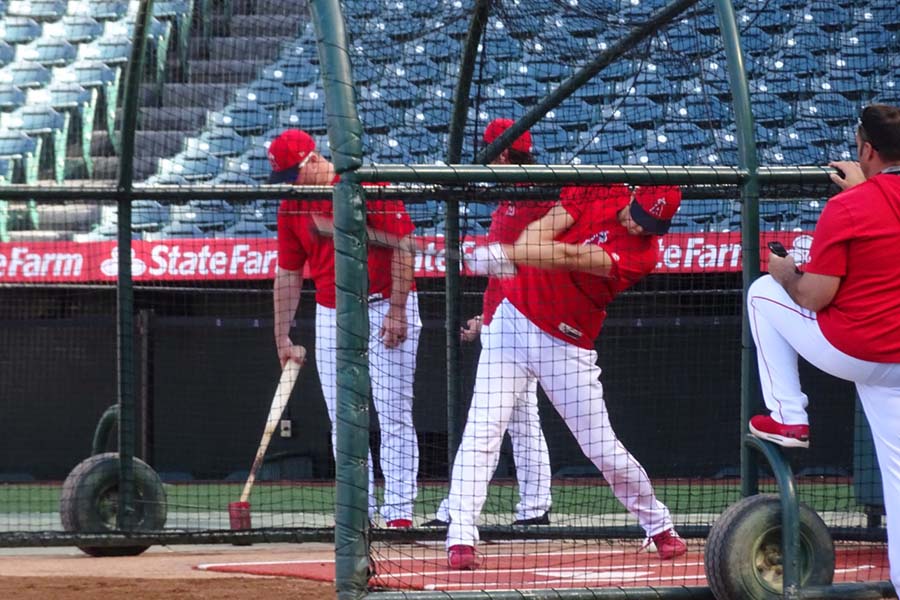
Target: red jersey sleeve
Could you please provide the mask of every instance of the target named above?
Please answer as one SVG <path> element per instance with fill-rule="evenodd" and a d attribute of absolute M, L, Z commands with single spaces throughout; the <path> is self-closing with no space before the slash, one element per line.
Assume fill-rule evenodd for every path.
<path fill-rule="evenodd" d="M 847 274 L 847 266 L 849 250 L 849 240 L 855 236 L 855 229 L 853 220 L 845 206 L 839 202 L 832 201 L 827 204 L 820 217 L 815 229 L 812 244 L 810 248 L 810 261 L 802 270 L 812 273 L 831 276 L 843 276 Z"/>
<path fill-rule="evenodd" d="M 583 215 L 586 205 L 586 187 L 572 186 L 567 186 L 562 189 L 560 193 L 560 202 L 567 212 L 577 221 Z"/>
<path fill-rule="evenodd" d="M 378 200 L 367 203 L 367 224 L 377 230 L 393 234 L 401 238 L 411 234 L 416 229 L 408 214 L 402 201 L 396 200 Z"/>
<path fill-rule="evenodd" d="M 291 271 L 297 271 L 301 270 L 307 259 L 306 251 L 298 234 L 299 228 L 303 226 L 301 215 L 290 212 L 286 205 L 282 204 L 279 210 L 277 218 L 277 254 L 278 266 L 283 269 Z"/>

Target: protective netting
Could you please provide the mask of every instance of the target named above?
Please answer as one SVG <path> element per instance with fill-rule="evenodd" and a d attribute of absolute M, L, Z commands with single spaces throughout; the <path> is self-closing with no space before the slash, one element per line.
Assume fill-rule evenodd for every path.
<path fill-rule="evenodd" d="M 173 197 L 134 201 L 132 224 L 136 289 L 137 453 L 161 475 L 167 497 L 167 527 L 194 530 L 230 529 L 229 505 L 239 499 L 280 373 L 272 336 L 278 199 L 238 199 L 226 186 L 260 186 L 270 174 L 269 145 L 287 127 L 310 132 L 322 157 L 330 157 L 316 41 L 306 1 L 188 0 L 155 3 L 139 101 L 133 176 L 143 186 L 223 185 L 218 199 Z M 119 163 L 125 68 L 130 56 L 137 2 L 6 2 L 0 26 L 0 178 L 33 186 L 35 199 L 0 201 L 0 275 L 8 301 L 2 306 L 3 438 L 0 531 L 59 531 L 59 483 L 91 449 L 91 438 L 103 410 L 115 402 L 116 205 L 110 201 L 41 199 L 40 189 L 59 182 L 76 191 L 90 184 L 113 189 Z M 700 1 L 669 21 L 651 19 L 666 3 L 631 0 L 493 1 L 473 68 L 460 160 L 471 163 L 485 146 L 484 130 L 495 118 L 518 118 L 638 27 L 647 33 L 531 126 L 532 156 L 538 164 L 737 165 L 737 144 L 728 72 L 713 2 Z M 737 187 L 683 186 L 684 200 L 663 243 L 657 270 L 613 302 L 597 349 L 611 421 L 626 447 L 638 457 L 682 533 L 700 535 L 739 496 L 740 216 Z M 898 105 L 898 8 L 886 0 L 835 3 L 769 0 L 735 2 L 761 165 L 814 165 L 854 157 L 854 131 L 860 107 L 874 100 Z M 430 164 L 447 160 L 453 103 L 474 2 L 343 2 L 366 162 Z M 486 240 L 495 208 L 517 189 L 486 188 L 444 189 L 405 203 L 419 248 L 414 265 L 422 326 L 414 386 L 414 421 L 418 443 L 418 495 L 411 517 L 417 527 L 434 518 L 447 491 L 450 472 L 447 449 L 461 430 L 474 382 L 479 343 L 461 344 L 458 398 L 446 398 L 446 337 L 443 281 L 446 201 L 460 202 L 460 232 L 467 249 Z M 251 496 L 252 528 L 322 527 L 334 523 L 333 463 L 327 412 L 314 355 L 286 406 Z M 861 425 L 855 427 L 851 388 L 810 372 L 814 439 L 830 440 L 794 458 L 802 496 L 832 527 L 860 529 L 880 523 L 877 471 Z M 642 536 L 540 391 L 538 408 L 550 458 L 552 506 L 549 520 L 558 537 L 584 537 L 583 528 L 604 525 L 614 540 L 580 542 L 624 565 Z M 761 242 L 778 238 L 800 259 L 831 190 L 815 186 L 766 189 L 760 207 Z M 518 518 L 517 468 L 507 440 L 482 516 L 484 540 L 514 537 L 502 528 Z M 383 571 L 422 572 L 422 558 L 444 564 L 443 531 L 431 527 L 421 537 L 440 541 L 435 548 L 379 540 L 372 551 Z M 519 533 L 532 540 L 487 547 L 510 557 L 565 554 L 537 526 Z M 592 565 L 576 547 L 567 563 L 528 563 L 519 570 L 546 565 L 554 586 L 576 582 Z M 295 320 L 293 335 L 314 349 L 316 301 L 307 282 Z M 460 288 L 462 326 L 481 311 L 487 279 L 465 275 Z M 373 414 L 372 446 L 379 503 L 384 501 L 383 428 Z M 629 573 L 595 585 L 665 584 L 682 569 L 633 581 Z M 528 587 L 505 570 L 491 586 Z M 850 570 L 849 580 L 884 576 Z"/>

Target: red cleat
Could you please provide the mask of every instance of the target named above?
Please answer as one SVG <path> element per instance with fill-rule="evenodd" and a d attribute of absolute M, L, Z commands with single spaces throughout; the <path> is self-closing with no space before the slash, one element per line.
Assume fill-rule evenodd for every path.
<path fill-rule="evenodd" d="M 448 565 L 451 569 L 458 570 L 475 570 L 478 566 L 478 557 L 473 546 L 465 545 L 453 545 L 448 550 Z"/>
<path fill-rule="evenodd" d="M 669 560 L 679 556 L 684 555 L 687 551 L 687 545 L 676 533 L 673 528 L 667 530 L 655 535 L 651 538 L 656 548 L 659 558 L 663 560 Z"/>
<path fill-rule="evenodd" d="M 411 519 L 394 519 L 390 520 L 386 523 L 387 528 L 404 529 L 411 528 L 413 524 Z"/>
<path fill-rule="evenodd" d="M 784 447 L 809 448 L 809 425 L 788 425 L 779 423 L 769 416 L 758 415 L 751 418 L 749 428 L 751 434 L 758 438 L 769 441 Z"/>

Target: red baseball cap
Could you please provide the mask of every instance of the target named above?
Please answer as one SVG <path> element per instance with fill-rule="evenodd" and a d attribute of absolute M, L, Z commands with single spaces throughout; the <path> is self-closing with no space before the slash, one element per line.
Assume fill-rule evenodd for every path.
<path fill-rule="evenodd" d="M 495 140 L 515 122 L 511 119 L 503 118 L 497 118 L 490 122 L 487 126 L 484 132 L 484 140 L 488 145 Z M 526 131 L 510 145 L 510 148 L 519 152 L 527 153 L 531 153 L 532 149 L 532 139 L 529 131 Z"/>
<path fill-rule="evenodd" d="M 317 148 L 314 139 L 304 131 L 297 129 L 288 129 L 275 138 L 271 143 L 268 149 L 268 156 L 272 170 L 267 183 L 295 183 L 299 170 L 306 162 L 311 154 Z"/>
<path fill-rule="evenodd" d="M 673 217 L 679 208 L 682 196 L 680 188 L 676 186 L 644 186 L 635 188 L 634 197 L 631 203 L 631 218 L 646 231 L 658 235 L 663 235 L 668 231 Z"/>

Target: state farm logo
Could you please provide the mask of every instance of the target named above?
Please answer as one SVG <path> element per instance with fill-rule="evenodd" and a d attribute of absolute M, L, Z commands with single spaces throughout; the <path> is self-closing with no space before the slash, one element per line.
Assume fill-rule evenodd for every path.
<path fill-rule="evenodd" d="M 100 269 L 103 274 L 108 277 L 117 277 L 119 270 L 119 259 L 118 246 L 111 249 L 110 257 L 104 260 L 100 265 Z M 144 274 L 147 269 L 146 263 L 136 257 L 135 249 L 131 249 L 131 272 L 133 276 L 140 276 Z"/>
<path fill-rule="evenodd" d="M 7 253 L 0 252 L 0 278 L 19 280 L 55 278 L 75 278 L 81 276 L 84 265 L 84 255 L 79 252 L 67 252 L 34 250 L 26 246 L 12 246 Z"/>
<path fill-rule="evenodd" d="M 183 247 L 179 244 L 156 244 L 150 248 L 147 271 L 149 276 L 164 278 L 221 276 L 246 277 L 265 277 L 274 276 L 277 260 L 277 249 L 256 250 L 247 244 L 236 244 L 219 249 L 209 244 Z"/>

